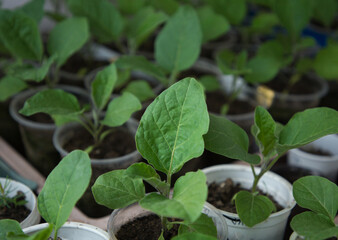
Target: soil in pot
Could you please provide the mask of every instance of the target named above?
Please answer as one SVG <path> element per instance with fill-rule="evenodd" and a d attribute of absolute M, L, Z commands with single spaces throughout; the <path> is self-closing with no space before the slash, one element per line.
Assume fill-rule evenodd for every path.
<path fill-rule="evenodd" d="M 321 106 L 328 107 L 332 108 L 338 111 L 338 78 L 337 80 L 328 82 L 329 86 L 329 90 L 327 94 L 322 98 L 319 105 Z"/>
<path fill-rule="evenodd" d="M 116 235 L 117 239 L 130 240 L 158 240 L 161 233 L 161 219 L 156 215 L 153 214 L 137 218 L 130 222 L 122 226 Z M 178 231 L 178 225 L 174 225 L 174 227 L 164 234 L 164 239 L 168 240 L 177 235 Z"/>
<path fill-rule="evenodd" d="M 7 206 L 5 206 L 0 209 L 0 219 L 13 219 L 19 222 L 21 222 L 26 218 L 27 218 L 31 211 L 23 205 L 17 206 L 12 202 L 7 204 L 9 205 Z M 16 200 L 17 202 L 21 201 L 25 201 L 25 196 L 23 192 L 19 191 L 18 191 L 16 195 L 17 196 L 12 197 L 17 199 Z"/>

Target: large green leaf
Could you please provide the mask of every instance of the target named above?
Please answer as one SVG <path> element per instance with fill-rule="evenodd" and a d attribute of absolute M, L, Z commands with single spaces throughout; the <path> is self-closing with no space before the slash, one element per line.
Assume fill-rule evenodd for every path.
<path fill-rule="evenodd" d="M 247 12 L 246 1 L 244 0 L 207 0 L 208 4 L 214 8 L 215 12 L 221 14 L 226 17 L 226 18 L 230 23 L 232 25 L 240 25 L 242 21 L 243 21 L 245 17 Z"/>
<path fill-rule="evenodd" d="M 99 41 L 104 42 L 109 42 L 117 39 L 122 31 L 123 27 L 123 20 L 120 14 L 112 3 L 107 0 L 97 0 L 93 1 L 81 0 L 67 0 L 68 5 L 71 11 L 75 16 L 79 16 L 86 17 L 89 23 L 90 29 L 94 36 L 98 38 Z"/>
<path fill-rule="evenodd" d="M 43 188 L 38 197 L 38 208 L 41 215 L 47 222 L 55 225 L 55 232 L 63 225 L 70 215 L 71 212 L 76 203 L 84 193 L 89 184 L 91 176 L 91 163 L 88 154 L 79 150 L 74 150 L 61 160 L 61 161 L 52 171 L 47 178 Z"/>
<path fill-rule="evenodd" d="M 51 234 L 53 229 L 53 225 L 51 223 L 48 227 L 35 233 L 31 235 L 21 234 L 9 233 L 7 239 L 10 240 L 45 240 L 49 238 Z"/>
<path fill-rule="evenodd" d="M 304 208 L 309 209 L 317 213 L 322 214 L 333 220 L 337 213 L 338 209 L 338 189 L 337 185 L 325 178 L 317 176 L 307 176 L 297 180 L 293 184 L 293 194 L 297 204 Z"/>
<path fill-rule="evenodd" d="M 173 240 L 217 240 L 217 238 L 215 237 L 210 236 L 199 233 L 194 232 L 192 233 L 187 233 L 177 236 L 175 236 L 175 237 L 171 239 Z"/>
<path fill-rule="evenodd" d="M 154 32 L 159 26 L 161 24 L 166 21 L 167 17 L 164 13 L 160 12 L 156 12 L 152 7 L 146 7 L 136 13 L 132 19 L 128 23 L 126 31 L 129 43 L 129 47 L 135 52 L 138 47 L 148 38 L 150 34 Z"/>
<path fill-rule="evenodd" d="M 188 223 L 187 225 L 181 224 L 179 230 L 179 235 L 186 233 L 193 232 L 197 232 L 204 235 L 209 236 L 217 237 L 217 230 L 215 224 L 211 218 L 204 214 L 201 214 L 199 218 L 195 221 L 192 223 Z"/>
<path fill-rule="evenodd" d="M 132 94 L 128 92 L 124 92 L 121 96 L 114 99 L 110 102 L 104 118 L 101 122 L 103 124 L 112 127 L 120 126 L 126 122 L 131 116 L 135 111 L 140 110 L 142 106 L 140 102 L 137 97 L 136 97 Z"/>
<path fill-rule="evenodd" d="M 11 219 L 2 219 L 4 220 L 0 220 L 0 239 L 2 240 L 6 240 L 8 239 L 7 236 L 8 233 L 12 232 L 16 234 L 23 234 L 23 232 L 20 226 L 19 222 L 16 221 Z"/>
<path fill-rule="evenodd" d="M 42 58 L 43 50 L 42 43 L 37 24 L 34 20 L 22 13 L 16 12 L 12 12 L 4 10 L 0 10 L 0 36 L 1 40 L 5 46 L 15 57 L 23 59 L 35 60 L 39 60 Z"/>
<path fill-rule="evenodd" d="M 5 101 L 9 98 L 15 94 L 20 92 L 28 87 L 28 86 L 25 82 L 20 79 L 16 77 L 8 76 L 6 76 L 0 79 L 0 101 Z"/>
<path fill-rule="evenodd" d="M 182 6 L 178 10 L 168 21 L 155 40 L 155 60 L 164 68 L 171 72 L 177 72 L 188 68 L 192 66 L 199 56 L 202 40 L 202 34 L 198 17 L 195 11 L 192 7 Z"/>
<path fill-rule="evenodd" d="M 71 115 L 81 114 L 83 110 L 81 110 L 79 103 L 75 96 L 60 89 L 47 89 L 37 93 L 33 96 L 27 99 L 23 107 L 19 112 L 24 115 L 29 116 L 39 112 L 42 112 L 51 115 L 64 115 L 73 114 Z"/>
<path fill-rule="evenodd" d="M 230 29 L 230 25 L 226 18 L 225 17 L 214 12 L 214 10 L 209 6 L 204 6 L 206 7 L 202 7 L 197 10 L 198 16 L 200 21 L 203 38 L 202 42 L 205 43 L 209 41 L 217 38 L 224 34 Z"/>
<path fill-rule="evenodd" d="M 44 13 L 44 9 L 43 9 L 45 1 L 46 0 L 31 0 L 31 1 L 27 3 L 21 7 L 15 10 L 21 12 L 35 20 L 38 24 L 40 22 L 43 17 Z"/>
<path fill-rule="evenodd" d="M 314 68 L 318 75 L 328 80 L 337 80 L 338 78 L 338 69 L 334 66 L 338 66 L 338 44 L 332 44 L 318 52 L 314 61 Z"/>
<path fill-rule="evenodd" d="M 309 109 L 302 112 L 296 113 L 285 126 L 281 132 L 279 138 L 279 152 L 281 153 L 286 151 L 289 149 L 296 148 L 309 143 L 317 139 L 326 135 L 338 133 L 338 113 L 336 110 L 324 107 Z"/>
<path fill-rule="evenodd" d="M 141 178 L 133 178 L 125 174 L 125 170 L 116 170 L 104 174 L 97 178 L 92 188 L 92 191 L 96 202 L 109 208 L 114 209 L 121 208 L 125 207 L 142 199 L 145 195 L 145 190 L 144 185 Z"/>
<path fill-rule="evenodd" d="M 130 82 L 125 88 L 124 88 L 122 92 L 129 92 L 136 96 L 141 102 L 142 102 L 155 98 L 156 96 L 153 90 L 148 82 L 144 80 L 138 80 Z"/>
<path fill-rule="evenodd" d="M 298 233 L 299 235 L 304 236 L 308 239 L 312 240 L 323 239 L 329 239 L 330 237 L 334 237 L 338 235 L 338 226 L 335 226 L 335 224 L 327 218 L 325 216 L 311 212 L 307 211 L 297 215 L 293 218 L 290 224 L 292 229 Z"/>
<path fill-rule="evenodd" d="M 101 110 L 105 107 L 109 100 L 112 94 L 115 85 L 117 81 L 117 73 L 116 68 L 114 64 L 110 65 L 104 69 L 98 72 L 94 80 L 91 85 L 91 95 L 94 103 L 97 108 Z"/>
<path fill-rule="evenodd" d="M 289 33 L 292 37 L 294 39 L 300 35 L 301 31 L 305 28 L 309 21 L 311 17 L 313 9 L 313 0 L 296 0 L 298 1 L 290 0 L 275 0 L 275 4 L 274 8 L 276 13 L 279 18 L 281 24 L 287 29 Z"/>
<path fill-rule="evenodd" d="M 278 141 L 276 136 L 275 135 L 276 126 L 275 122 L 269 113 L 266 109 L 260 106 L 258 106 L 255 110 L 255 125 L 257 128 L 257 133 L 256 137 L 259 142 L 259 144 L 260 150 L 263 155 L 263 156 L 267 156 L 272 150 L 274 150 L 277 140 Z"/>
<path fill-rule="evenodd" d="M 89 30 L 87 20 L 84 18 L 69 18 L 57 24 L 52 30 L 49 36 L 48 43 L 48 52 L 52 55 L 56 55 L 57 57 L 56 62 L 59 67 L 63 65 L 69 57 L 79 50 L 87 41 L 89 38 Z"/>
<path fill-rule="evenodd" d="M 246 226 L 251 227 L 263 221 L 269 217 L 272 211 L 276 209 L 274 205 L 268 197 L 262 195 L 258 195 L 247 191 L 239 191 L 235 196 L 235 200 L 236 210 L 241 220 Z"/>
<path fill-rule="evenodd" d="M 140 178 L 144 180 L 150 184 L 156 189 L 163 194 L 165 194 L 169 192 L 170 186 L 165 182 L 161 180 L 160 176 L 159 176 L 154 168 L 144 163 L 136 163 L 127 168 L 126 173 L 126 174 L 135 179 L 136 178 Z"/>
<path fill-rule="evenodd" d="M 146 196 L 139 202 L 142 207 L 151 211 L 161 216 L 179 218 L 187 221 L 191 223 L 197 220 L 201 214 L 202 209 L 207 197 L 207 192 L 206 177 L 203 172 L 199 170 L 198 172 L 190 172 L 183 176 L 179 178 L 175 184 L 172 199 L 169 199 L 162 195 L 156 193 L 152 193 Z"/>
<path fill-rule="evenodd" d="M 258 155 L 248 154 L 249 140 L 246 132 L 237 125 L 224 117 L 214 115 L 210 113 L 210 124 L 208 133 L 204 137 L 205 144 L 205 148 L 210 151 L 227 157 L 239 160 L 245 161 L 251 164 L 257 164 L 260 162 L 260 158 Z"/>
<path fill-rule="evenodd" d="M 245 77 L 245 80 L 250 83 L 264 83 L 269 81 L 273 79 L 278 73 L 280 69 L 281 62 L 277 59 L 273 57 L 265 57 L 257 55 L 257 56 L 249 60 L 247 68 L 251 69 L 251 74 L 247 74 Z"/>
<path fill-rule="evenodd" d="M 338 2 L 335 0 L 315 0 L 314 11 L 314 18 L 319 21 L 325 26 L 329 28 L 332 23 L 337 16 L 338 8 Z"/>
<path fill-rule="evenodd" d="M 193 158 L 200 156 L 204 150 L 204 144 L 202 136 L 207 132 L 209 124 L 209 119 L 202 86 L 194 78 L 185 78 L 172 86 L 160 94 L 148 107 L 142 117 L 136 136 L 137 149 L 146 160 L 158 170 L 168 174 L 172 174 L 180 170 L 184 163 Z"/>

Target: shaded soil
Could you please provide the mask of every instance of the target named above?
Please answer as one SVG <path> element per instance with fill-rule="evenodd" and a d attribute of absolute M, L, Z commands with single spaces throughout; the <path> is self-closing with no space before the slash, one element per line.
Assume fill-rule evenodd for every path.
<path fill-rule="evenodd" d="M 242 190 L 248 190 L 241 187 L 240 184 L 234 184 L 234 182 L 230 179 L 226 179 L 225 181 L 219 184 L 214 183 L 214 182 L 209 185 L 208 188 L 208 196 L 207 201 L 217 208 L 226 211 L 234 213 L 236 213 L 236 211 L 235 204 L 232 203 L 232 199 L 234 195 L 238 192 Z M 283 207 L 277 203 L 277 202 L 272 196 L 264 194 L 261 190 L 259 190 L 260 194 L 264 195 L 270 198 L 270 199 L 275 205 L 277 209 L 277 211 L 279 211 L 283 209 Z"/>
<path fill-rule="evenodd" d="M 136 147 L 134 137 L 129 133 L 127 129 L 120 127 L 115 129 L 112 133 L 105 137 L 105 138 L 97 148 L 96 146 L 89 155 L 91 158 L 98 159 L 102 159 L 119 157 L 132 152 L 135 151 Z M 94 144 L 94 140 L 92 137 L 85 129 L 82 128 L 77 131 L 75 131 L 71 141 L 67 142 L 63 147 L 68 151 L 72 151 L 76 149 L 81 149 L 83 150 L 90 146 Z"/>
<path fill-rule="evenodd" d="M 34 122 L 42 123 L 47 124 L 53 124 L 54 122 L 52 118 L 47 114 L 43 113 L 39 113 L 32 115 L 28 117 L 24 117 Z"/>
<path fill-rule="evenodd" d="M 122 240 L 158 240 L 161 233 L 161 222 L 159 217 L 155 215 L 149 215 L 142 217 L 138 218 L 133 221 L 126 224 L 122 226 L 116 235 L 117 239 Z M 174 225 L 174 227 L 168 232 L 164 234 L 164 239 L 168 240 L 177 235 L 178 231 L 178 225 Z"/>
<path fill-rule="evenodd" d="M 320 102 L 320 106 L 323 106 L 332 108 L 336 110 L 338 110 L 338 81 L 330 81 L 328 82 L 329 86 L 329 90 L 327 94 L 322 98 Z"/>
<path fill-rule="evenodd" d="M 28 209 L 23 205 L 19 206 L 15 206 L 14 203 L 9 203 L 7 208 L 6 206 L 0 209 L 0 219 L 13 219 L 18 221 L 19 222 L 23 221 L 30 213 L 32 211 Z M 25 196 L 22 192 L 18 191 L 16 196 L 20 196 L 17 199 L 17 201 L 25 200 Z"/>
<path fill-rule="evenodd" d="M 311 148 L 298 148 L 301 150 L 305 152 L 310 153 L 315 155 L 326 156 L 332 156 L 334 155 L 329 152 L 321 149 L 313 148 L 313 147 Z"/>

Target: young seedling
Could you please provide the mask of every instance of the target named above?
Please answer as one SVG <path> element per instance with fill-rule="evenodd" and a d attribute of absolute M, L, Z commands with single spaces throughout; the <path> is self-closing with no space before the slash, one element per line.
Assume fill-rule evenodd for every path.
<path fill-rule="evenodd" d="M 270 199 L 258 193 L 257 185 L 264 174 L 271 169 L 281 156 L 291 149 L 300 147 L 326 135 L 338 133 L 338 112 L 329 108 L 315 108 L 306 110 L 295 114 L 285 126 L 275 122 L 267 110 L 260 106 L 255 109 L 255 122 L 252 128 L 252 133 L 259 148 L 259 154 L 252 154 L 248 153 L 248 137 L 244 130 L 232 122 L 223 117 L 210 115 L 210 122 L 209 131 L 204 137 L 206 149 L 216 153 L 230 158 L 244 161 L 250 164 L 254 178 L 251 189 L 247 191 L 240 191 L 234 196 L 237 213 L 244 224 L 250 228 L 268 218 L 271 213 L 275 208 Z M 260 172 L 255 171 L 254 166 L 260 164 Z"/>
<path fill-rule="evenodd" d="M 11 208 L 11 206 L 14 206 L 15 209 L 17 206 L 21 206 L 26 204 L 27 202 L 25 199 L 25 195 L 24 193 L 19 191 L 15 196 L 10 197 L 9 194 L 14 191 L 16 190 L 10 187 L 10 180 L 8 179 L 7 178 L 4 184 L 1 184 L 0 182 L 0 209 L 7 208 Z"/>
<path fill-rule="evenodd" d="M 17 239 L 26 240 L 47 240 L 54 230 L 54 240 L 56 240 L 58 235 L 58 231 L 67 220 L 69 217 L 74 206 L 88 187 L 91 175 L 91 164 L 89 156 L 84 152 L 79 150 L 75 150 L 62 159 L 49 175 L 46 180 L 45 184 L 38 197 L 38 209 L 42 217 L 49 225 L 49 227 L 41 231 L 30 236 L 25 235 L 21 229 L 19 223 L 13 220 L 0 220 L 0 239 L 11 240 Z"/>
<path fill-rule="evenodd" d="M 336 184 L 323 177 L 315 176 L 307 176 L 297 180 L 293 184 L 293 195 L 298 205 L 309 210 L 294 216 L 290 224 L 292 229 L 299 235 L 305 237 L 305 239 L 314 239 L 323 240 L 332 237 L 338 237 L 338 227 L 334 222 L 338 209 L 338 188 Z"/>
<path fill-rule="evenodd" d="M 206 234 L 211 240 L 216 238 L 216 230 L 211 219 L 201 213 L 207 195 L 206 176 L 200 171 L 188 173 L 177 180 L 171 193 L 170 188 L 172 175 L 180 170 L 184 164 L 193 158 L 200 156 L 204 150 L 203 134 L 207 133 L 209 120 L 202 86 L 194 78 L 185 78 L 163 92 L 149 105 L 141 119 L 136 135 L 136 144 L 138 150 L 148 163 L 137 163 L 132 165 L 125 170 L 115 170 L 104 174 L 99 177 L 92 188 L 93 195 L 98 203 L 112 209 L 122 208 L 137 202 L 144 208 L 160 216 L 162 223 L 162 233 L 159 239 L 164 239 L 163 237 L 174 224 L 180 224 L 179 234 L 183 234 L 191 231 L 203 238 Z M 145 181 L 154 187 L 159 192 L 146 194 L 143 181 Z M 162 180 L 156 171 L 160 171 L 166 175 L 166 179 Z M 179 219 L 183 221 L 170 222 L 168 218 Z M 182 237 L 180 239 L 192 239 Z"/>
<path fill-rule="evenodd" d="M 107 135 L 114 131 L 114 127 L 123 125 L 130 117 L 133 112 L 141 109 L 141 105 L 138 99 L 130 93 L 126 92 L 122 96 L 115 98 L 109 102 L 115 84 L 117 80 L 116 69 L 115 65 L 111 64 L 97 74 L 95 79 L 92 83 L 91 92 L 91 96 L 93 104 L 90 118 L 87 113 L 88 106 L 81 107 L 75 96 L 60 89 L 50 89 L 39 92 L 30 98 L 25 102 L 24 106 L 19 112 L 24 115 L 28 116 L 40 112 L 48 114 L 52 117 L 57 125 L 61 125 L 70 122 L 77 122 L 80 124 L 90 133 L 94 140 L 94 145 L 89 146 L 85 151 L 90 152 L 102 142 Z M 105 126 L 110 129 L 104 130 Z M 107 105 L 108 104 L 107 110 L 104 111 Z"/>

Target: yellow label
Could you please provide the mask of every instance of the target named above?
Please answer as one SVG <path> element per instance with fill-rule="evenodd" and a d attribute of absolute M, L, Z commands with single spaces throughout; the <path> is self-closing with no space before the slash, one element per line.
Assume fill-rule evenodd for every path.
<path fill-rule="evenodd" d="M 261 105 L 268 108 L 269 107 L 272 105 L 275 94 L 273 90 L 265 86 L 259 86 L 257 89 L 257 94 L 256 99 L 257 97 L 257 102 Z"/>

